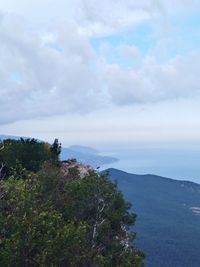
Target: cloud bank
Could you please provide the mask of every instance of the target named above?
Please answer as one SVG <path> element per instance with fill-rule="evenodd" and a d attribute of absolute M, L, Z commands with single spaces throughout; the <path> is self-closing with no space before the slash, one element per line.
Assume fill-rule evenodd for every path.
<path fill-rule="evenodd" d="M 49 18 L 41 20 L 41 24 L 33 22 L 37 15 L 37 8 L 33 9 L 33 17 L 27 19 L 28 9 L 25 2 L 21 11 L 16 6 L 16 11 L 8 8 L 9 0 L 4 9 L 13 13 L 2 12 L 0 16 L 0 115 L 0 123 L 7 123 L 19 120 L 70 113 L 80 113 L 91 112 L 95 109 L 102 108 L 113 105 L 130 105 L 142 103 L 156 102 L 165 100 L 191 96 L 200 90 L 200 79 L 198 73 L 200 66 L 200 50 L 183 56 L 177 56 L 163 63 L 157 61 L 155 55 L 145 55 L 137 66 L 124 67 L 120 63 L 110 64 L 103 55 L 98 53 L 92 45 L 90 41 L 91 36 L 105 36 L 116 31 L 120 32 L 123 28 L 132 27 L 141 21 L 145 21 L 161 14 L 168 14 L 173 11 L 174 1 L 163 2 L 158 0 L 144 1 L 97 1 L 83 0 L 74 2 L 66 12 L 67 19 L 62 10 L 65 6 L 64 1 L 60 1 L 60 6 L 54 9 L 49 7 Z M 123 43 L 118 49 L 122 57 L 131 59 L 139 56 L 137 48 Z M 196 5 L 195 1 L 176 1 L 177 10 L 188 8 Z M 43 6 L 50 4 L 54 7 L 55 0 L 44 1 Z M 58 18 L 59 12 L 63 14 L 63 18 Z M 51 14 L 56 16 L 50 22 Z M 34 4 L 30 0 L 30 7 Z"/>

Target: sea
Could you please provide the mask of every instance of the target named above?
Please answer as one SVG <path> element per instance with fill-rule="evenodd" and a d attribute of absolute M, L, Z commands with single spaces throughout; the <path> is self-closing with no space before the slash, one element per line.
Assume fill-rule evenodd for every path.
<path fill-rule="evenodd" d="M 200 148 L 185 148 L 187 149 L 179 148 L 175 149 L 171 148 L 132 148 L 128 149 L 122 149 L 111 151 L 105 151 L 100 154 L 114 157 L 118 159 L 118 161 L 110 164 L 106 164 L 100 169 L 114 168 L 125 171 L 130 173 L 139 174 L 153 174 L 161 176 L 175 179 L 180 180 L 187 180 L 195 182 L 200 184 Z"/>

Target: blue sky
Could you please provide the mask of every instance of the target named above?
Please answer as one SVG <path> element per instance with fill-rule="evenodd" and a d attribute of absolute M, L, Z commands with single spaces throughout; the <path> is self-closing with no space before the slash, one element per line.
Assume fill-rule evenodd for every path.
<path fill-rule="evenodd" d="M 155 43 L 153 40 L 153 35 L 152 37 L 153 32 L 151 27 L 147 22 L 146 24 L 145 22 L 135 26 L 134 27 L 118 33 L 114 33 L 110 35 L 104 37 L 100 36 L 91 38 L 91 42 L 94 48 L 98 51 L 99 47 L 104 43 L 108 43 L 113 46 L 118 46 L 122 44 L 133 45 L 137 47 L 141 51 L 144 56 L 147 52 Z"/>
<path fill-rule="evenodd" d="M 167 55 L 162 55 L 163 59 L 157 56 L 157 61 L 166 61 L 179 55 L 184 55 L 192 51 L 199 50 L 200 44 L 200 10 L 194 10 L 193 12 L 187 15 L 180 15 L 172 16 L 169 21 L 166 29 L 161 29 L 165 31 L 160 33 L 155 33 L 155 28 L 156 26 L 148 21 L 142 22 L 129 28 L 124 31 L 122 31 L 104 36 L 91 37 L 90 41 L 92 45 L 97 52 L 98 53 L 102 45 L 109 44 L 114 48 L 120 45 L 125 44 L 136 47 L 140 53 L 142 57 L 144 57 L 152 53 L 152 51 L 160 41 L 160 38 L 164 38 L 168 43 L 166 44 L 167 48 Z M 114 52 L 109 54 L 107 59 L 108 63 L 116 63 L 120 64 L 124 66 L 124 61 Z"/>
<path fill-rule="evenodd" d="M 104 146 L 119 147 L 141 144 L 177 144 L 191 145 L 200 143 L 200 104 L 200 4 L 198 0 L 141 1 L 137 0 L 114 1 L 78 0 L 61 1 L 49 0 L 32 0 L 28 1 L 22 0 L 0 0 L 0 53 L 1 57 L 0 68 L 0 133 L 27 136 L 32 136 L 50 141 L 57 137 L 61 140 L 64 145 L 82 144 L 100 147 Z"/>

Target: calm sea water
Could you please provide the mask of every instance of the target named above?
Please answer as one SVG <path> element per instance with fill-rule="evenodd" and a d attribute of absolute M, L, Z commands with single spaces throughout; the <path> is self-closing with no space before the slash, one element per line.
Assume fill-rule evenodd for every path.
<path fill-rule="evenodd" d="M 200 183 L 200 149 L 151 149 L 140 149 L 131 149 L 121 150 L 113 152 L 105 152 L 104 155 L 108 155 L 113 156 L 119 159 L 119 161 L 112 164 L 104 165 L 103 169 L 110 168 L 110 167 L 119 169 L 128 172 L 138 174 L 154 174 L 166 177 L 182 180 L 188 180 Z"/>

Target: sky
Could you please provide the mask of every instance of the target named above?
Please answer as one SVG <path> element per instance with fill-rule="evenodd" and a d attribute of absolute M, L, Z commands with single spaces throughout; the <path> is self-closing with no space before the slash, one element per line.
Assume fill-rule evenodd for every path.
<path fill-rule="evenodd" d="M 200 4 L 199 0 L 89 0 L 0 0 L 0 134 L 4 134 L 36 137 L 43 140 L 52 141 L 56 136 L 65 145 L 79 144 L 97 147 L 128 147 L 132 145 L 167 144 L 200 146 Z"/>

